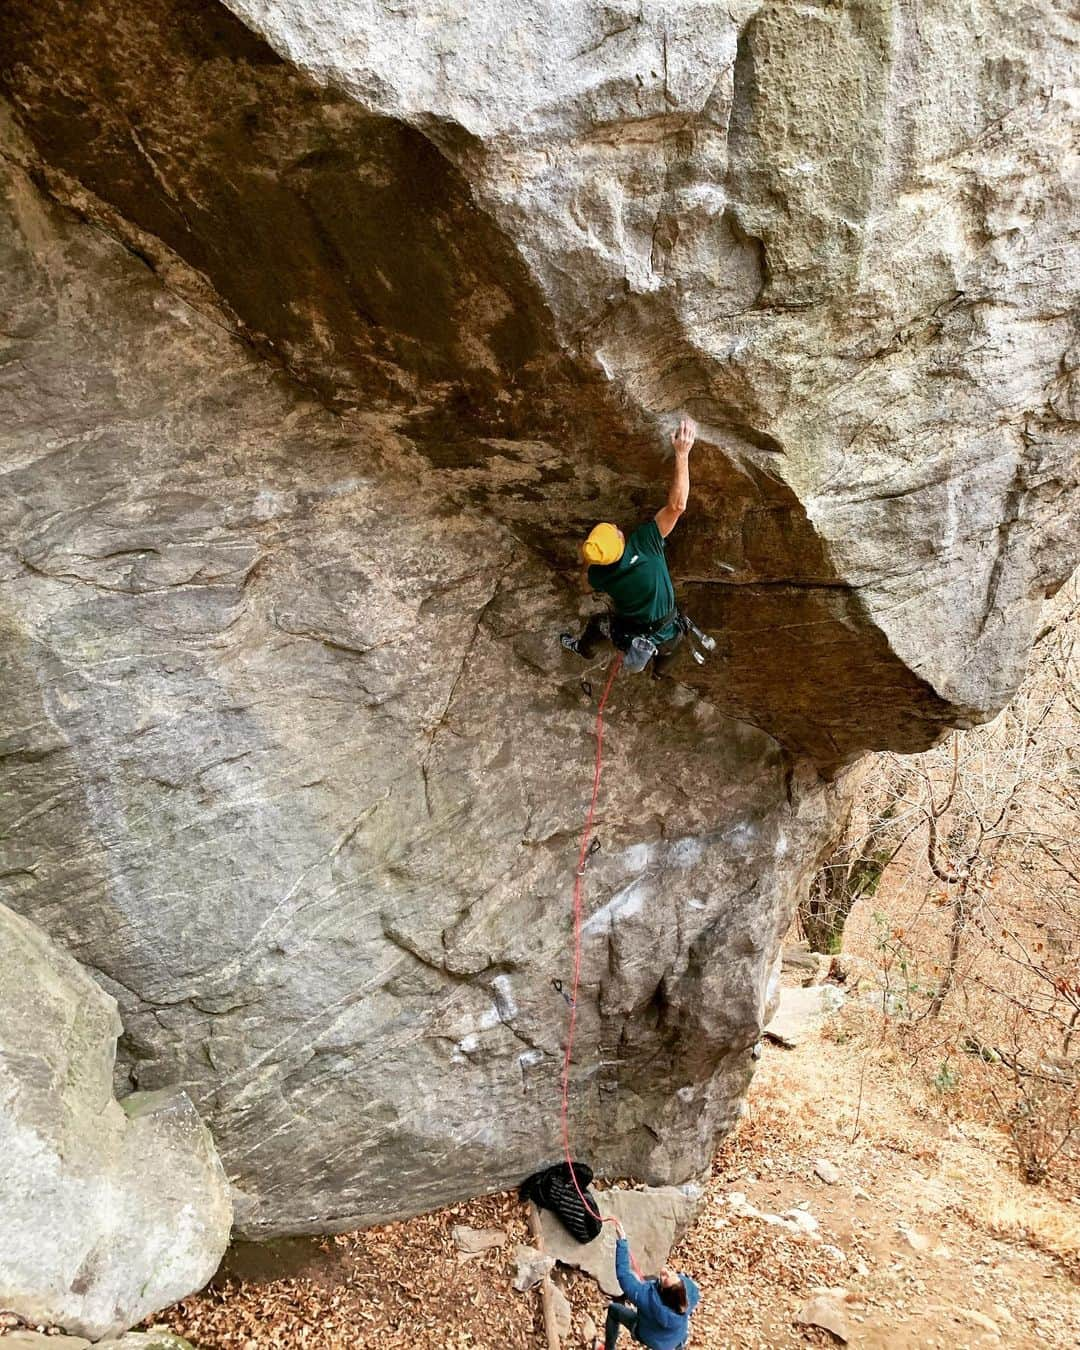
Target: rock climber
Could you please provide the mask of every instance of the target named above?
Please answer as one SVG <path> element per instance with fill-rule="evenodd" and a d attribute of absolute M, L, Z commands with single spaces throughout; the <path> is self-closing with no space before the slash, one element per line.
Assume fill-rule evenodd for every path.
<path fill-rule="evenodd" d="M 655 1279 L 642 1280 L 635 1277 L 630 1266 L 628 1242 L 622 1225 L 616 1221 L 616 1276 L 629 1304 L 617 1302 L 608 1305 L 603 1350 L 614 1350 L 621 1328 L 626 1327 L 637 1342 L 654 1350 L 679 1350 L 688 1343 L 690 1316 L 699 1302 L 700 1292 L 694 1280 L 685 1274 L 677 1274 L 665 1265 Z M 599 1350 L 599 1342 L 595 1340 L 593 1350 Z"/>
<path fill-rule="evenodd" d="M 689 456 L 696 437 L 696 424 L 684 415 L 671 437 L 675 453 L 674 471 L 667 501 L 651 520 L 635 529 L 627 539 L 616 525 L 604 522 L 595 526 L 581 548 L 584 588 L 605 593 L 613 603 L 613 611 L 591 616 L 578 639 L 568 632 L 559 636 L 563 647 L 586 659 L 593 659 L 605 638 L 624 654 L 623 670 L 639 673 L 654 656 L 654 674 L 659 674 L 684 637 L 686 629 L 681 619 L 665 557 L 665 541 L 686 508 L 689 492 Z M 706 639 L 707 650 L 714 645 Z"/>

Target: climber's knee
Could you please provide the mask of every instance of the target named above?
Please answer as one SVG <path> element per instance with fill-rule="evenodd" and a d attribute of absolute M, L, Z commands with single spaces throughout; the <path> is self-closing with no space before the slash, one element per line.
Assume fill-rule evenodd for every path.
<path fill-rule="evenodd" d="M 600 614 L 591 616 L 580 636 L 576 639 L 569 633 L 560 634 L 560 642 L 564 649 L 571 651 L 587 660 L 593 658 L 605 641 L 610 640 L 610 627 L 608 614 Z"/>

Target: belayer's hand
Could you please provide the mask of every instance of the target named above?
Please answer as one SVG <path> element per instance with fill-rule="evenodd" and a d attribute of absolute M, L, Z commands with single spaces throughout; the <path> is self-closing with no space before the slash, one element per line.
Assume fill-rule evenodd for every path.
<path fill-rule="evenodd" d="M 672 443 L 677 454 L 683 454 L 688 455 L 695 441 L 697 428 L 693 420 L 688 417 L 683 416 L 678 427 L 672 434 Z"/>

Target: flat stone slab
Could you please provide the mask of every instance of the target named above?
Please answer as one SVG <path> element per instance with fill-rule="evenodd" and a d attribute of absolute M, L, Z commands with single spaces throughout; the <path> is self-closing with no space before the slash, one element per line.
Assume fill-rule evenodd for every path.
<path fill-rule="evenodd" d="M 599 1213 L 605 1218 L 617 1218 L 625 1228 L 634 1258 L 644 1277 L 654 1276 L 666 1262 L 672 1246 L 693 1219 L 702 1195 L 701 1188 L 688 1184 L 683 1186 L 595 1192 Z M 540 1210 L 545 1250 L 560 1263 L 577 1268 L 593 1277 L 606 1295 L 615 1296 L 621 1291 L 615 1273 L 615 1234 L 613 1225 L 605 1223 L 601 1234 L 591 1243 L 579 1244 L 567 1233 L 552 1212 Z"/>
<path fill-rule="evenodd" d="M 847 1343 L 850 1338 L 850 1330 L 842 1307 L 836 1299 L 823 1295 L 814 1297 L 804 1304 L 794 1319 L 797 1324 L 823 1328 L 842 1343 Z"/>
<path fill-rule="evenodd" d="M 513 1287 L 517 1292 L 526 1292 L 538 1285 L 549 1276 L 555 1264 L 555 1259 L 551 1254 L 541 1251 L 530 1245 L 518 1244 L 515 1249 L 516 1272 Z"/>
<path fill-rule="evenodd" d="M 789 1048 L 794 1048 L 816 1032 L 825 1020 L 839 1009 L 844 999 L 843 992 L 832 986 L 813 985 L 799 988 L 785 987 L 781 989 L 779 1005 L 776 1012 L 764 1029 L 764 1035 Z"/>
<path fill-rule="evenodd" d="M 478 1255 L 492 1248 L 504 1245 L 508 1239 L 505 1229 L 497 1228 L 474 1229 L 468 1226 L 458 1225 L 451 1230 L 451 1236 L 460 1254 L 469 1257 Z"/>

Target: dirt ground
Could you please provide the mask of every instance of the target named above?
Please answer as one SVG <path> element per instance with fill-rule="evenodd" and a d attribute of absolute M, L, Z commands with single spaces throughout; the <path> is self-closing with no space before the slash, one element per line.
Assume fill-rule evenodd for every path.
<path fill-rule="evenodd" d="M 880 1015 L 849 1004 L 818 1036 L 791 1051 L 768 1045 L 752 1088 L 749 1117 L 719 1151 L 699 1216 L 674 1253 L 674 1263 L 698 1279 L 704 1299 L 692 1322 L 691 1347 L 731 1348 L 837 1344 L 830 1332 L 796 1325 L 795 1316 L 816 1291 L 829 1289 L 844 1313 L 851 1345 L 886 1350 L 975 1347 L 1080 1346 L 1080 1198 L 1026 1186 L 1017 1179 L 1005 1138 L 993 1129 L 950 1120 L 947 1107 L 880 1036 Z M 321 1350 L 414 1347 L 442 1350 L 545 1346 L 538 1294 L 512 1291 L 514 1244 L 528 1239 L 525 1213 L 512 1195 L 496 1195 L 402 1223 L 296 1246 L 279 1253 L 282 1271 L 252 1269 L 241 1251 L 234 1260 L 235 1273 L 157 1318 L 207 1350 L 261 1350 L 262 1346 Z M 555 1274 L 575 1310 L 567 1347 L 588 1346 L 586 1316 L 601 1324 L 606 1301 L 590 1280 L 562 1269 Z M 506 1229 L 506 1245 L 465 1261 L 458 1256 L 449 1232 L 455 1224 Z M 818 1221 L 819 1233 L 805 1235 L 735 1210 L 727 1198 L 735 1191 L 762 1213 L 779 1214 L 800 1206 Z M 822 1158 L 840 1174 L 832 1185 L 819 1180 L 813 1166 Z"/>

